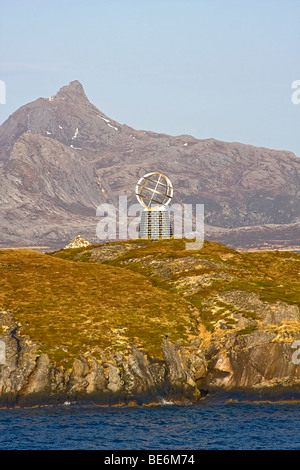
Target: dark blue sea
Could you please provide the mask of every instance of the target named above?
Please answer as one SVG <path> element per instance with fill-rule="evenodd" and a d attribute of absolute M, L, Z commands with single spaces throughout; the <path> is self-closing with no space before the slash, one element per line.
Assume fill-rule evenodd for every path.
<path fill-rule="evenodd" d="M 250 403 L 211 403 L 205 401 L 197 405 L 175 405 L 167 404 L 155 407 L 111 408 L 73 404 L 25 409 L 0 409 L 0 450 L 155 450 L 285 450 L 300 449 L 300 405 L 291 403 L 262 403 L 258 404 Z"/>

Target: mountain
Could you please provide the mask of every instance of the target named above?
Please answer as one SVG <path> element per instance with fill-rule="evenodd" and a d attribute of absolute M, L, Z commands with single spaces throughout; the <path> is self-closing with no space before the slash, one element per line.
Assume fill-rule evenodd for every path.
<path fill-rule="evenodd" d="M 300 245 L 300 160 L 292 152 L 267 149 L 239 143 L 227 143 L 210 138 L 200 140 L 188 135 L 173 136 L 142 130 L 136 130 L 107 116 L 89 101 L 81 84 L 75 80 L 67 86 L 62 87 L 55 96 L 39 99 L 23 106 L 10 116 L 0 127 L 0 202 L 1 246 L 64 246 L 79 234 L 89 241 L 96 242 L 97 206 L 105 201 L 116 206 L 120 195 L 127 195 L 129 204 L 135 202 L 134 190 L 138 178 L 147 172 L 160 170 L 170 178 L 174 186 L 174 203 L 205 204 L 205 237 L 238 248 L 246 249 L 266 247 L 297 249 Z"/>

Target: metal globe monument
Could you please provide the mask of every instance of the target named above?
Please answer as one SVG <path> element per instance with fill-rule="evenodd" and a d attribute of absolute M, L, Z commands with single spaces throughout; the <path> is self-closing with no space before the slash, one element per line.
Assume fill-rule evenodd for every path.
<path fill-rule="evenodd" d="M 139 233 L 139 238 L 149 238 L 153 240 L 156 240 L 160 238 L 170 238 L 172 235 L 169 212 L 166 207 L 170 202 L 173 196 L 173 187 L 171 182 L 168 177 L 159 172 L 151 172 L 153 173 L 148 173 L 139 179 L 135 191 L 138 202 L 144 207 L 141 217 Z"/>

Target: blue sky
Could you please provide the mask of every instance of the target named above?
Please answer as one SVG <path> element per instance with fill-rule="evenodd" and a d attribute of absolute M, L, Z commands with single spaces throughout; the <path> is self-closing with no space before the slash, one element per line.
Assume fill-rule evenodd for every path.
<path fill-rule="evenodd" d="M 0 0 L 0 79 L 6 83 L 6 104 L 0 104 L 0 123 L 22 105 L 38 98 L 52 96 L 61 87 L 76 79 L 81 82 L 90 101 L 111 118 L 136 128 L 177 135 L 188 134 L 200 139 L 213 137 L 225 141 L 236 141 L 270 148 L 291 150 L 300 156 L 300 106 L 292 103 L 292 82 L 300 79 L 300 0 L 138 0 Z"/>

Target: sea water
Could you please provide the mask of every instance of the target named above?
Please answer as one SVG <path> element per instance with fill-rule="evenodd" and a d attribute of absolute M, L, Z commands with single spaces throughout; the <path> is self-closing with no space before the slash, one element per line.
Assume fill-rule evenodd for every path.
<path fill-rule="evenodd" d="M 0 449 L 27 450 L 168 450 L 247 450 L 300 449 L 300 405 L 296 403 L 212 403 L 208 401 L 195 405 L 179 405 L 165 404 L 154 407 L 108 408 L 90 405 L 66 404 L 58 406 L 43 407 L 27 409 L 0 409 Z"/>

